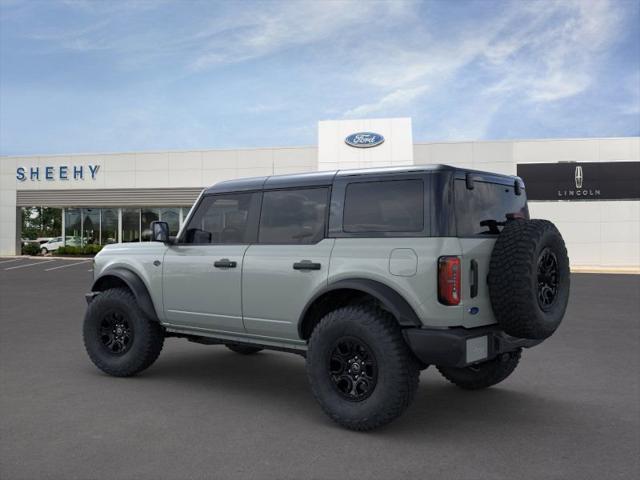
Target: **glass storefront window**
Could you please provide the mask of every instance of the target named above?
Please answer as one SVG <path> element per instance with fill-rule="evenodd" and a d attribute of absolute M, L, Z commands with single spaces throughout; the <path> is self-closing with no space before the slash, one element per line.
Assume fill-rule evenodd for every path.
<path fill-rule="evenodd" d="M 151 222 L 159 220 L 159 215 L 160 209 L 148 208 L 142 208 L 141 213 L 142 241 L 151 241 L 151 231 L 150 226 Z"/>
<path fill-rule="evenodd" d="M 118 242 L 118 209 L 102 209 L 101 230 L 101 244 L 105 245 Z"/>
<path fill-rule="evenodd" d="M 169 226 L 169 233 L 171 236 L 175 236 L 178 234 L 180 226 L 180 208 L 161 208 L 160 211 L 160 220 L 167 222 Z"/>
<path fill-rule="evenodd" d="M 71 246 L 81 246 L 81 209 L 76 208 L 65 209 L 65 244 Z"/>
<path fill-rule="evenodd" d="M 92 208 L 82 208 L 82 237 L 81 241 L 82 245 L 95 244 L 100 244 L 100 209 Z"/>
<path fill-rule="evenodd" d="M 151 236 L 150 223 L 159 220 L 167 222 L 169 226 L 170 235 L 175 236 L 179 233 L 182 221 L 187 217 L 190 207 L 165 207 L 153 208 L 149 207 L 135 208 L 95 208 L 82 207 L 64 209 L 66 244 L 72 246 L 78 246 L 90 244 L 100 244 L 105 245 L 119 242 L 129 242 L 150 241 Z M 122 217 L 122 230 L 118 233 L 118 217 L 121 210 Z"/>
<path fill-rule="evenodd" d="M 50 207 L 41 207 L 35 206 L 33 207 L 25 207 L 21 208 L 21 233 L 23 239 L 35 240 L 38 238 L 45 238 L 58 237 L 62 235 L 62 209 Z"/>
<path fill-rule="evenodd" d="M 134 208 L 122 208 L 122 242 L 136 242 L 140 241 L 140 209 Z"/>

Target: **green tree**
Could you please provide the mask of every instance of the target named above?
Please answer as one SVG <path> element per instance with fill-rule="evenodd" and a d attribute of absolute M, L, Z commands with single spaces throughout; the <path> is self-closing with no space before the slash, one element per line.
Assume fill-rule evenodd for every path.
<path fill-rule="evenodd" d="M 45 207 L 26 207 L 22 209 L 22 238 L 35 239 L 39 237 L 53 237 L 62 235 L 62 210 L 59 208 Z"/>

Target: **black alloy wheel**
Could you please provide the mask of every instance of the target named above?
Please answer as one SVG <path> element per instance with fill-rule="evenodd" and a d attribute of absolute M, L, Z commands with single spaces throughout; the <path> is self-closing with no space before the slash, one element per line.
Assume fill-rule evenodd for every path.
<path fill-rule="evenodd" d="M 548 246 L 541 253 L 538 260 L 537 272 L 538 290 L 538 302 L 541 309 L 548 310 L 554 303 L 557 297 L 559 280 L 558 273 L 558 261 L 556 256 Z"/>
<path fill-rule="evenodd" d="M 374 355 L 365 343 L 354 337 L 343 337 L 336 342 L 329 357 L 329 373 L 333 386 L 342 397 L 350 401 L 358 402 L 368 398 L 374 390 L 377 382 L 378 372 L 377 363 Z"/>
<path fill-rule="evenodd" d="M 100 322 L 99 333 L 101 343 L 108 352 L 113 355 L 122 355 L 129 350 L 133 342 L 134 333 L 132 324 L 127 317 L 126 313 L 116 310 L 109 310 L 103 317 Z"/>

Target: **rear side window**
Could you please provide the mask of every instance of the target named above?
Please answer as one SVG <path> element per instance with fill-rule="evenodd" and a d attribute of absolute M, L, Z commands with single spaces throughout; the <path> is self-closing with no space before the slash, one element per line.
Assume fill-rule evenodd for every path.
<path fill-rule="evenodd" d="M 311 244 L 320 241 L 324 236 L 327 213 L 328 195 L 328 188 L 314 188 L 310 189 L 296 189 L 264 192 L 259 230 L 259 243 L 276 244 Z"/>
<path fill-rule="evenodd" d="M 516 195 L 512 186 L 475 181 L 473 190 L 467 189 L 465 180 L 455 180 L 456 215 L 457 231 L 458 236 L 495 235 L 499 234 L 509 214 L 519 217 L 529 218 L 526 196 L 524 192 L 520 195 Z"/>
<path fill-rule="evenodd" d="M 187 226 L 182 243 L 193 244 L 241 244 L 253 242 L 255 237 L 255 226 L 252 229 L 252 223 L 255 225 L 259 202 L 258 194 L 252 193 L 241 193 L 237 194 L 228 194 L 209 196 L 203 199 L 194 213 Z"/>
<path fill-rule="evenodd" d="M 424 189 L 422 180 L 400 180 L 350 183 L 346 189 L 343 219 L 343 230 L 350 233 L 371 232 L 421 232 L 424 228 Z"/>

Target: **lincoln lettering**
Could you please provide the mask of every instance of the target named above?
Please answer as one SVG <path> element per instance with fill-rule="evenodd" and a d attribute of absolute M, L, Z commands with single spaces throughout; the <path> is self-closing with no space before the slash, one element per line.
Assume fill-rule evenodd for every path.
<path fill-rule="evenodd" d="M 600 189 L 579 189 L 575 190 L 558 190 L 558 198 L 575 197 L 596 197 L 601 195 Z"/>
<path fill-rule="evenodd" d="M 95 180 L 101 165 L 90 165 L 74 165 L 70 166 L 66 165 L 57 166 L 33 167 L 18 167 L 16 170 L 16 179 L 19 181 L 25 181 L 29 180 L 34 181 L 47 180 L 45 181 L 66 180 L 83 180 L 88 179 Z"/>

